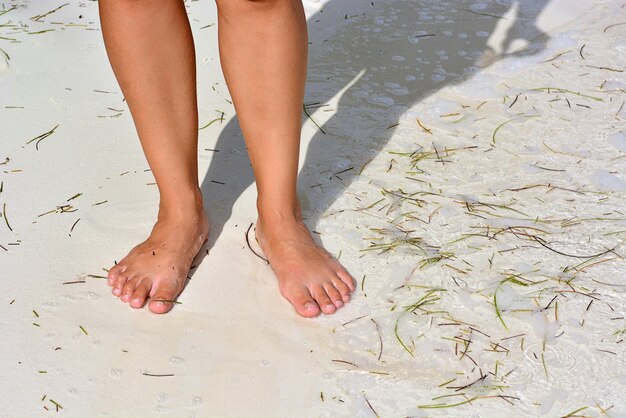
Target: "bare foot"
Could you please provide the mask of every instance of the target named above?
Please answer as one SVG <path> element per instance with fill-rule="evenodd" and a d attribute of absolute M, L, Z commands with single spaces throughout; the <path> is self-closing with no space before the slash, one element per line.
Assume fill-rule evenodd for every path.
<path fill-rule="evenodd" d="M 340 263 L 327 251 L 315 243 L 306 225 L 302 222 L 301 217 L 264 217 L 260 213 L 255 230 L 256 237 L 278 279 L 280 292 L 294 307 L 297 313 L 305 317 L 313 317 L 320 314 L 320 310 L 325 314 L 332 314 L 350 300 L 350 293 L 355 290 L 354 279 Z"/>
<path fill-rule="evenodd" d="M 175 215 L 161 211 L 148 239 L 132 249 L 129 254 L 109 271 L 108 282 L 112 289 L 112 293 L 134 308 L 142 308 L 150 297 L 149 309 L 153 312 L 161 314 L 169 311 L 173 306 L 174 300 L 183 289 L 193 259 L 207 239 L 209 226 L 200 198 L 199 202 L 186 207 L 184 211 Z"/>

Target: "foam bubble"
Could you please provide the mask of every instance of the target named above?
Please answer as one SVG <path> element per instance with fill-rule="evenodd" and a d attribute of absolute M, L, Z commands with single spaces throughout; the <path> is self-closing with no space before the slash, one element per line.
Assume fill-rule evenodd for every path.
<path fill-rule="evenodd" d="M 184 359 L 180 357 L 176 356 L 171 356 L 169 360 L 169 363 L 175 365 L 179 365 L 183 363 L 184 361 Z"/>
<path fill-rule="evenodd" d="M 622 191 L 626 190 L 626 182 L 617 177 L 613 174 L 606 170 L 600 169 L 594 172 L 591 179 L 594 184 L 599 188 L 606 191 Z"/>
<path fill-rule="evenodd" d="M 610 143 L 618 149 L 622 151 L 626 152 L 626 132 L 617 132 L 610 135 L 609 134 L 608 140 Z"/>

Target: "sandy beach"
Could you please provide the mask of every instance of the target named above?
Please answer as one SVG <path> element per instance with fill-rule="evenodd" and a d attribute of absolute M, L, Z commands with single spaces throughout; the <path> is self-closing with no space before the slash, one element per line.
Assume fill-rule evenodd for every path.
<path fill-rule="evenodd" d="M 622 0 L 423 1 L 411 0 L 304 0 L 309 32 L 309 64 L 304 107 L 299 182 L 305 221 L 316 237 L 357 279 L 358 290 L 349 304 L 332 316 L 302 319 L 279 294 L 275 276 L 254 239 L 256 190 L 246 148 L 218 61 L 216 4 L 210 0 L 186 1 L 197 52 L 200 180 L 211 227 L 210 238 L 193 263 L 189 281 L 172 312 L 162 316 L 121 303 L 106 284 L 107 269 L 147 236 L 157 214 L 158 192 L 136 135 L 130 114 L 105 54 L 96 1 L 0 1 L 0 367 L 0 416 L 163 417 L 537 417 L 592 416 L 626 417 L 626 3 Z"/>

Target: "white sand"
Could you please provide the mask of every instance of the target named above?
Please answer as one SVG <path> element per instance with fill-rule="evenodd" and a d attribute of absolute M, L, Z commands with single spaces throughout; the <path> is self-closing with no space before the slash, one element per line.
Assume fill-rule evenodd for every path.
<path fill-rule="evenodd" d="M 199 163 L 213 235 L 175 310 L 163 317 L 130 308 L 111 295 L 103 271 L 146 236 L 156 215 L 157 192 L 103 49 L 95 1 L 74 2 L 39 20 L 31 18 L 61 6 L 63 2 L 0 2 L 0 204 L 5 213 L 0 221 L 1 417 L 59 414 L 76 417 L 211 416 L 387 416 L 563 416 L 574 411 L 584 416 L 626 416 L 624 239 L 626 235 L 626 76 L 626 24 L 625 7 L 622 0 L 526 1 L 509 6 L 490 1 L 458 2 L 341 1 L 305 2 L 311 40 L 306 103 L 322 102 L 308 110 L 327 135 L 304 116 L 300 187 L 308 224 L 360 282 L 353 302 L 332 317 L 300 319 L 279 295 L 271 268 L 249 251 L 243 234 L 256 218 L 249 163 L 218 62 L 215 3 L 203 0 L 187 2 L 197 46 L 201 127 L 224 113 L 224 119 L 200 131 Z M 436 410 L 427 406 L 456 404 L 478 397 L 469 403 Z M 57 126 L 50 137 L 26 143 Z M 497 319 L 494 294 L 502 320 Z"/>

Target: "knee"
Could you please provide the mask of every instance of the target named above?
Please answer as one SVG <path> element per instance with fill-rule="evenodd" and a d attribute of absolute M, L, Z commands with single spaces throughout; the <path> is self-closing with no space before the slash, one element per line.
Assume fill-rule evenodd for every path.
<path fill-rule="evenodd" d="M 129 7 L 143 7 L 150 4 L 152 2 L 149 0 L 100 0 L 100 2 L 111 5 Z"/>
<path fill-rule="evenodd" d="M 295 0 L 215 0 L 219 13 L 243 13 L 268 10 L 288 4 Z"/>
<path fill-rule="evenodd" d="M 158 2 L 151 0 L 100 0 L 99 3 L 100 7 L 105 7 L 114 9 L 118 10 L 133 11 L 140 11 L 153 8 L 158 7 Z"/>

